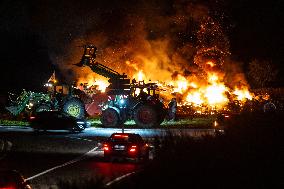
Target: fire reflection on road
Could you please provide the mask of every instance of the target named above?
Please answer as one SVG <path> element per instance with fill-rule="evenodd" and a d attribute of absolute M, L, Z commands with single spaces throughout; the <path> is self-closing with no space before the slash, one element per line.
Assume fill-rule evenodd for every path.
<path fill-rule="evenodd" d="M 91 169 L 93 169 L 105 178 L 109 178 L 111 180 L 118 177 L 131 172 L 135 172 L 140 169 L 141 169 L 141 165 L 129 162 L 122 161 L 124 162 L 111 162 L 113 163 L 107 162 L 95 162 L 91 164 Z"/>

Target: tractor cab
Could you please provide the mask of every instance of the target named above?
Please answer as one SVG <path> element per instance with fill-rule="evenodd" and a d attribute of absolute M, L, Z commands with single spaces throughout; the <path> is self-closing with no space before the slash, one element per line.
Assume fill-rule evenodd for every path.
<path fill-rule="evenodd" d="M 146 98 L 151 96 L 152 97 L 158 98 L 159 96 L 159 92 L 158 87 L 156 83 L 145 83 L 144 80 L 142 81 L 137 82 L 139 83 L 132 83 L 131 88 L 131 96 L 135 98 L 135 97 L 139 97 Z"/>
<path fill-rule="evenodd" d="M 87 65 L 88 66 L 94 63 L 95 63 L 96 55 L 97 48 L 93 45 L 85 45 L 83 46 L 84 48 L 84 52 L 81 59 L 79 63 L 73 64 L 80 67 Z"/>

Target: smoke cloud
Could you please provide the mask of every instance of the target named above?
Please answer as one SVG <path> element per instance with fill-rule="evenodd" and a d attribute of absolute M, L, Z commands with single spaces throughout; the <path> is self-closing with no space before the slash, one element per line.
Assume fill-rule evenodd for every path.
<path fill-rule="evenodd" d="M 215 12 L 219 5 L 211 2 L 206 4 L 202 1 L 187 1 L 183 0 L 169 1 L 135 1 L 120 2 L 106 3 L 99 1 L 85 5 L 78 5 L 78 10 L 70 6 L 65 7 L 65 12 L 70 13 L 72 20 L 65 21 L 65 14 L 60 22 L 65 22 L 66 28 L 63 32 L 66 35 L 61 39 L 54 36 L 54 39 L 48 42 L 51 48 L 58 49 L 51 54 L 52 61 L 58 66 L 69 82 L 71 82 L 83 77 L 87 78 L 91 75 L 96 78 L 99 77 L 88 68 L 78 68 L 72 64 L 79 62 L 84 49 L 79 47 L 89 42 L 94 44 L 98 47 L 97 61 L 121 73 L 126 73 L 131 79 L 139 70 L 143 70 L 147 80 L 171 81 L 176 78 L 179 74 L 191 80 L 202 80 L 207 71 L 216 71 L 225 73 L 223 79 L 233 87 L 236 83 L 246 83 L 246 82 L 238 63 L 234 62 L 230 59 L 230 45 L 225 32 L 219 21 L 223 18 L 217 18 Z M 213 58 L 215 67 L 213 67 L 206 63 Z M 53 28 L 56 30 L 56 23 Z"/>

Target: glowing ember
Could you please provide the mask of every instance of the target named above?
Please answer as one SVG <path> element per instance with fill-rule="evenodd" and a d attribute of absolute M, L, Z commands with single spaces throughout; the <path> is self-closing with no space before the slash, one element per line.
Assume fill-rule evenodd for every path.
<path fill-rule="evenodd" d="M 214 127 L 217 127 L 218 125 L 217 121 L 215 119 L 214 123 Z"/>

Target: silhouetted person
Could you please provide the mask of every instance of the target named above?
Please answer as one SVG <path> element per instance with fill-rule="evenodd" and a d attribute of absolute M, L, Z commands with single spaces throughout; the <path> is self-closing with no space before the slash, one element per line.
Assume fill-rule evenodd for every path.
<path fill-rule="evenodd" d="M 169 111 L 169 120 L 175 121 L 176 119 L 177 104 L 176 98 L 172 98 L 168 105 Z"/>

